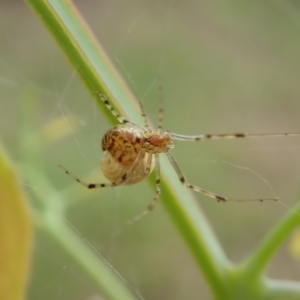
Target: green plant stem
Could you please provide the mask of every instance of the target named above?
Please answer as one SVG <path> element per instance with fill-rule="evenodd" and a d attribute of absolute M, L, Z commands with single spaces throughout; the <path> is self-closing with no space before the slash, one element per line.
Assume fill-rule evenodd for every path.
<path fill-rule="evenodd" d="M 142 120 L 139 108 L 128 89 L 110 62 L 100 45 L 96 43 L 95 39 L 83 21 L 79 14 L 70 2 L 58 0 L 47 1 L 33 0 L 27 0 L 27 2 L 37 14 L 52 34 L 78 72 L 82 79 L 89 89 L 93 91 L 97 90 L 105 93 L 123 115 L 127 117 L 134 122 L 142 124 Z M 204 276 L 205 277 L 215 296 L 221 299 L 226 290 L 223 278 L 226 273 L 226 269 L 228 262 L 224 253 L 201 211 L 198 204 L 194 200 L 189 191 L 182 187 L 169 163 L 164 157 L 161 161 L 163 182 L 162 189 L 163 193 L 162 202 L 180 231 Z M 103 105 L 101 101 L 96 98 L 100 107 L 105 112 L 108 119 L 113 123 L 115 123 L 110 113 Z M 78 259 L 85 260 L 84 256 L 77 255 Z M 52 235 L 56 235 L 55 230 Z M 54 239 L 59 240 L 59 236 Z"/>
<path fill-rule="evenodd" d="M 77 264 L 93 281 L 100 289 L 107 299 L 121 299 L 127 300 L 140 299 L 140 297 L 135 293 L 122 276 L 117 273 L 117 272 L 91 245 L 80 236 L 78 232 L 72 229 L 63 219 L 52 212 L 37 213 L 35 217 L 35 223 L 38 227 L 46 232 L 61 248 L 68 256 L 74 260 Z"/>
<path fill-rule="evenodd" d="M 270 233 L 266 235 L 266 236 L 257 248 L 252 254 L 245 262 L 242 268 L 253 277 L 260 276 L 263 272 L 266 266 L 279 247 L 281 246 L 284 241 L 289 235 L 300 223 L 300 203 L 298 203 L 295 208 L 290 210 L 288 214 L 277 224 L 272 228 Z"/>
<path fill-rule="evenodd" d="M 117 122 L 109 110 L 105 107 L 95 92 L 96 91 L 101 92 L 106 95 L 121 113 L 136 120 L 142 121 L 141 116 L 137 113 L 137 109 L 132 110 L 132 106 L 137 105 L 132 94 L 107 56 L 102 46 L 97 42 L 95 37 L 74 6 L 70 1 L 48 0 L 49 1 L 31 0 L 26 1 L 37 14 L 41 20 L 51 33 L 64 52 L 71 63 L 82 79 L 85 84 L 91 92 L 101 110 L 105 113 L 106 117 L 113 125 Z M 119 105 L 117 99 L 122 99 L 123 105 Z"/>
<path fill-rule="evenodd" d="M 281 300 L 286 299 L 293 300 L 291 299 L 299 300 L 300 298 L 300 287 L 299 282 L 294 281 L 276 280 L 271 280 L 267 279 L 265 284 L 266 286 L 267 294 L 265 299 L 272 299 L 277 300 L 275 299 Z"/>

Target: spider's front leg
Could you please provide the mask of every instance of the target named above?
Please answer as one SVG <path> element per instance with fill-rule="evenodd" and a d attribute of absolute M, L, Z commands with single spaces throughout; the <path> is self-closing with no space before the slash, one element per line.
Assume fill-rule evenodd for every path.
<path fill-rule="evenodd" d="M 167 151 L 167 156 L 170 162 L 178 176 L 179 179 L 183 185 L 190 189 L 191 189 L 196 192 L 200 193 L 218 201 L 219 202 L 227 202 L 231 201 L 244 202 L 250 201 L 248 202 L 256 201 L 254 202 L 261 201 L 259 202 L 268 201 L 276 201 L 279 199 L 275 198 L 265 199 L 261 198 L 253 199 L 234 199 L 215 194 L 215 193 L 209 191 L 194 185 L 187 182 L 180 169 L 172 155 L 168 152 Z"/>

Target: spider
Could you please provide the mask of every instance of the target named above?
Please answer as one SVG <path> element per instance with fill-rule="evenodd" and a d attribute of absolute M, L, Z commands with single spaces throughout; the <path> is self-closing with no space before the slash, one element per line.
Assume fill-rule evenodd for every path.
<path fill-rule="evenodd" d="M 59 164 L 59 166 L 66 174 L 85 187 L 91 189 L 120 186 L 121 185 L 131 185 L 143 181 L 155 168 L 156 174 L 156 182 L 155 195 L 147 209 L 128 222 L 132 223 L 140 219 L 153 210 L 161 194 L 160 179 L 160 168 L 159 155 L 163 153 L 165 154 L 176 172 L 181 183 L 188 188 L 194 191 L 205 195 L 220 202 L 237 201 L 277 201 L 277 198 L 269 199 L 233 199 L 219 195 L 187 182 L 181 170 L 170 152 L 174 145 L 174 140 L 185 141 L 199 141 L 213 139 L 237 139 L 257 137 L 267 137 L 271 136 L 275 137 L 286 136 L 300 136 L 299 133 L 256 134 L 237 133 L 233 134 L 219 134 L 215 135 L 209 134 L 205 134 L 188 136 L 167 131 L 161 133 L 163 111 L 162 106 L 159 110 L 159 119 L 158 130 L 154 130 L 150 128 L 143 106 L 140 101 L 140 110 L 145 123 L 144 128 L 129 121 L 116 112 L 108 100 L 107 97 L 99 92 L 96 92 L 102 101 L 120 123 L 107 131 L 102 139 L 102 146 L 103 152 L 100 163 L 103 174 L 110 182 L 106 183 L 87 183 L 79 179 Z"/>

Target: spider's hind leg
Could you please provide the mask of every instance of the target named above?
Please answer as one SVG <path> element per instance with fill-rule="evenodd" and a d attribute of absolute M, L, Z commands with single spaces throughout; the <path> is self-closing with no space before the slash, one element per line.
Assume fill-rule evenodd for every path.
<path fill-rule="evenodd" d="M 156 180 L 156 190 L 155 195 L 151 202 L 148 206 L 147 209 L 142 212 L 127 222 L 128 224 L 132 224 L 137 221 L 139 220 L 151 212 L 154 208 L 159 199 L 161 194 L 160 179 L 160 169 L 159 154 L 154 154 L 155 158 L 155 162 Z M 146 170 L 148 170 L 149 173 L 150 171 L 151 167 L 151 160 L 149 159 Z"/>
<path fill-rule="evenodd" d="M 73 179 L 74 180 L 83 186 L 89 189 L 103 188 L 107 187 L 111 187 L 116 186 L 115 184 L 110 182 L 106 183 L 87 183 L 81 180 L 71 173 L 66 169 L 63 166 L 59 165 L 58 166 L 59 168 L 63 170 L 63 172 Z"/>

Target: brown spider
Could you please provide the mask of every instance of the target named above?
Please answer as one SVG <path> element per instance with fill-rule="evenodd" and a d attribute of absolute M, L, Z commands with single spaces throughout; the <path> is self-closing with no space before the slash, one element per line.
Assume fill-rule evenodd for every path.
<path fill-rule="evenodd" d="M 158 130 L 153 130 L 149 127 L 145 113 L 141 103 L 140 104 L 142 115 L 145 121 L 145 127 L 139 126 L 125 119 L 116 112 L 108 101 L 105 95 L 97 93 L 103 102 L 120 123 L 107 131 L 102 140 L 102 145 L 103 153 L 101 159 L 101 169 L 105 177 L 111 182 L 105 183 L 85 183 L 72 174 L 63 167 L 59 166 L 64 172 L 86 188 L 91 189 L 120 186 L 121 185 L 131 185 L 139 182 L 145 179 L 152 172 L 155 166 L 156 174 L 156 192 L 154 197 L 147 209 L 130 221 L 133 222 L 138 220 L 150 212 L 155 206 L 161 194 L 160 181 L 160 169 L 159 154 L 165 153 L 178 176 L 180 182 L 188 188 L 205 195 L 218 201 L 275 201 L 278 199 L 231 199 L 214 193 L 194 185 L 187 182 L 171 153 L 170 149 L 174 148 L 174 140 L 189 141 L 201 141 L 207 139 L 231 139 L 255 137 L 278 136 L 300 136 L 299 133 L 258 134 L 248 134 L 244 133 L 228 134 L 220 134 L 216 135 L 206 134 L 190 136 L 178 134 L 171 132 L 161 132 L 163 110 L 160 108 L 160 113 Z"/>

